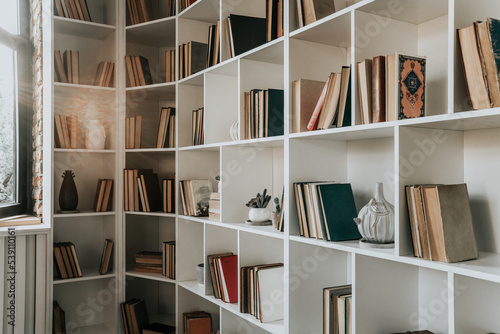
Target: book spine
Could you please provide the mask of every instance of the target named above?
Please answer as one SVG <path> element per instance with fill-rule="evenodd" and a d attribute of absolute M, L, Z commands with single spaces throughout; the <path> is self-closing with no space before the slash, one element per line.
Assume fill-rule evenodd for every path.
<path fill-rule="evenodd" d="M 385 85 L 385 56 L 378 56 L 373 58 L 372 69 L 372 122 L 375 123 L 381 122 L 385 122 L 386 118 L 385 116 L 386 114 Z"/>

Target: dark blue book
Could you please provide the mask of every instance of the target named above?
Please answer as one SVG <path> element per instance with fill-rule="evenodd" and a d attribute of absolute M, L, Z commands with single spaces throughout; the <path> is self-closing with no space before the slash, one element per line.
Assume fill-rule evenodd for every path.
<path fill-rule="evenodd" d="M 229 17 L 230 34 L 232 43 L 234 47 L 234 56 L 236 56 L 266 43 L 266 19 L 262 18 L 230 14 Z"/>
<path fill-rule="evenodd" d="M 267 137 L 276 136 L 280 136 L 284 134 L 284 91 L 280 89 L 268 89 L 268 99 L 266 108 L 267 114 Z"/>
<path fill-rule="evenodd" d="M 320 208 L 323 214 L 325 224 L 325 228 L 327 236 L 327 240 L 332 241 L 340 241 L 360 239 L 362 237 L 359 232 L 356 224 L 353 219 L 357 216 L 357 211 L 355 205 L 352 189 L 350 183 L 342 184 L 321 184 L 317 186 L 318 192 L 320 199 Z"/>

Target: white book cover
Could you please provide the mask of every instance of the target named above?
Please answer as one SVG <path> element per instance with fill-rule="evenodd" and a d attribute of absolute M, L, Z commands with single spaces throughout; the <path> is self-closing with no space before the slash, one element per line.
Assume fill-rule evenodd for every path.
<path fill-rule="evenodd" d="M 284 266 L 279 267 L 263 268 L 258 271 L 258 287 L 259 309 L 259 318 L 262 323 L 267 323 L 284 319 Z"/>

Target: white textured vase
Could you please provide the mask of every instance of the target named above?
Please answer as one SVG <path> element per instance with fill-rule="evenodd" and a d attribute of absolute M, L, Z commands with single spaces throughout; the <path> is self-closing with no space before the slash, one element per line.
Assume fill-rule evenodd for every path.
<path fill-rule="evenodd" d="M 249 215 L 249 220 L 252 222 L 262 222 L 267 221 L 271 219 L 271 212 L 266 208 L 250 208 Z"/>
<path fill-rule="evenodd" d="M 86 128 L 85 135 L 85 145 L 86 149 L 105 149 L 105 141 L 106 137 L 105 128 L 99 120 L 90 120 Z"/>
<path fill-rule="evenodd" d="M 385 199 L 383 193 L 383 183 L 379 182 L 376 185 L 375 196 L 359 211 L 358 218 L 354 218 L 361 236 L 362 235 L 366 242 L 378 244 L 388 244 L 394 242 L 395 227 L 394 220 L 394 206 Z"/>

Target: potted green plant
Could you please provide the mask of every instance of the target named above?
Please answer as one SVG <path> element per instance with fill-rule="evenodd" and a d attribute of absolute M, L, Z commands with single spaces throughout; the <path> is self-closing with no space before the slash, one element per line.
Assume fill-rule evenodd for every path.
<path fill-rule="evenodd" d="M 267 189 L 264 189 L 261 196 L 260 192 L 245 205 L 250 208 L 248 224 L 257 225 L 271 225 L 270 217 L 271 219 L 271 214 L 267 207 L 271 199 L 271 195 L 267 195 Z"/>

